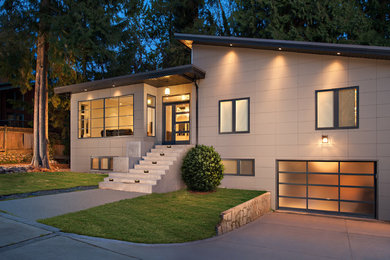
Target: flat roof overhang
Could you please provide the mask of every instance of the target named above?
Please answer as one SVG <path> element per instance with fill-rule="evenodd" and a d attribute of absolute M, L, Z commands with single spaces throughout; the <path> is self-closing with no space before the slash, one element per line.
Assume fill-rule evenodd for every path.
<path fill-rule="evenodd" d="M 157 87 L 163 87 L 184 84 L 190 83 L 196 80 L 205 78 L 206 72 L 191 64 L 185 65 L 158 70 L 127 75 L 82 83 L 58 87 L 54 89 L 55 94 L 74 93 L 78 93 L 108 88 L 144 83 Z"/>
<path fill-rule="evenodd" d="M 282 51 L 303 53 L 342 56 L 364 58 L 390 60 L 390 47 L 361 45 L 343 44 L 311 42 L 297 41 L 277 40 L 265 39 L 236 37 L 216 36 L 189 34 L 175 33 L 174 37 L 187 47 L 191 49 L 194 44 L 208 45 L 230 47 L 235 47 Z"/>

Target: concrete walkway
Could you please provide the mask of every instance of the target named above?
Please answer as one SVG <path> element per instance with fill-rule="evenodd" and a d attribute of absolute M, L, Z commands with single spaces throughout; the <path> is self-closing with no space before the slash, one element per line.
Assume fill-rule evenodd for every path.
<path fill-rule="evenodd" d="M 54 195 L 40 196 L 22 199 L 0 201 L 0 209 L 14 215 L 30 220 L 36 220 L 78 211 L 89 208 L 120 200 L 138 197 L 145 194 L 141 193 L 129 192 L 110 190 L 93 189 L 95 190 L 89 190 L 74 192 L 56 194 Z"/>
<path fill-rule="evenodd" d="M 390 259 L 390 224 L 385 223 L 317 216 L 282 213 L 271 213 L 239 229 L 221 236 L 201 241 L 180 244 L 162 245 L 146 245 L 63 233 L 54 228 L 6 214 L 0 212 L 0 259 L 134 259 L 274 259 Z"/>

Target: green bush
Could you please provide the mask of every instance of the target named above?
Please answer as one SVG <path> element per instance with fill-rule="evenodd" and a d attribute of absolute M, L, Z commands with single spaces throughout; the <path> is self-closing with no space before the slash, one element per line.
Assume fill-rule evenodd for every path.
<path fill-rule="evenodd" d="M 211 191 L 215 190 L 220 183 L 223 177 L 223 165 L 221 161 L 220 155 L 216 152 L 212 146 L 198 145 L 191 149 L 184 158 L 181 170 L 182 170 L 182 177 L 185 183 L 190 190 L 197 191 Z"/>

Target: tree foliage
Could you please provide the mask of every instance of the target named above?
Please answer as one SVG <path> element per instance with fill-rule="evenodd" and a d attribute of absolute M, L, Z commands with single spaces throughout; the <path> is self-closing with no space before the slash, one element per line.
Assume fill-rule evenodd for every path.
<path fill-rule="evenodd" d="M 286 40 L 295 40 L 320 42 L 388 45 L 390 2 L 381 0 L 367 1 L 345 0 L 325 0 L 321 1 L 301 0 L 287 0 L 283 1 L 265 0 L 260 1 L 254 0 L 247 1 L 241 0 L 235 0 L 234 10 L 230 18 L 230 22 L 236 36 L 264 38 Z"/>

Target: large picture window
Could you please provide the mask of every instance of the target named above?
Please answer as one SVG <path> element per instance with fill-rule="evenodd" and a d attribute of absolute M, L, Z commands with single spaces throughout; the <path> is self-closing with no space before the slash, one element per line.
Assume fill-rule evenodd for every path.
<path fill-rule="evenodd" d="M 79 130 L 79 138 L 87 138 L 116 136 L 127 135 L 133 135 L 133 95 L 124 96 L 86 101 L 79 101 Z"/>
<path fill-rule="evenodd" d="M 244 98 L 240 99 L 226 100 L 219 101 L 219 133 L 249 133 L 249 98 Z"/>
<path fill-rule="evenodd" d="M 153 137 L 155 136 L 156 120 L 156 97 L 151 95 L 147 95 L 147 136 L 151 136 Z"/>
<path fill-rule="evenodd" d="M 359 118 L 358 111 L 358 87 L 349 87 L 347 88 L 334 89 L 326 90 L 320 90 L 316 91 L 316 129 L 337 129 L 354 128 L 358 128 L 358 122 Z"/>

